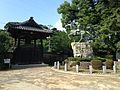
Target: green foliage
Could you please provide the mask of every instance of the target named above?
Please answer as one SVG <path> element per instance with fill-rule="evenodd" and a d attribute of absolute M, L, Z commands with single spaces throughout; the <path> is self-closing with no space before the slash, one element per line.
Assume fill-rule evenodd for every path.
<path fill-rule="evenodd" d="M 106 60 L 105 64 L 107 69 L 113 69 L 113 60 Z"/>
<path fill-rule="evenodd" d="M 100 60 L 92 60 L 91 63 L 93 68 L 96 69 L 101 69 L 102 67 L 102 61 Z"/>
<path fill-rule="evenodd" d="M 87 58 L 75 57 L 68 57 L 68 58 L 64 60 L 66 64 L 67 62 L 70 67 L 77 65 L 80 65 L 80 62 L 87 62 L 85 63 L 86 64 L 81 67 L 87 67 L 89 63 L 86 63 L 89 62 L 93 59 L 91 58 Z"/>
<path fill-rule="evenodd" d="M 11 38 L 7 32 L 3 30 L 0 30 L 0 58 L 3 58 L 4 56 L 10 48 L 11 46 L 11 42 L 12 44 L 11 39 Z"/>
<path fill-rule="evenodd" d="M 95 57 L 91 60 L 99 60 L 103 62 L 107 61 L 106 60 L 106 58 L 99 57 Z"/>
<path fill-rule="evenodd" d="M 67 57 L 69 58 L 65 59 L 65 63 L 68 63 L 69 66 L 72 67 L 78 64 L 79 66 L 79 62 L 80 63 L 78 59 L 73 57 Z"/>
<path fill-rule="evenodd" d="M 75 57 L 68 57 L 67 60 L 70 61 L 76 61 L 80 62 L 83 61 L 88 62 L 92 60 L 92 58 L 87 58 Z"/>
<path fill-rule="evenodd" d="M 56 31 L 58 30 L 54 31 L 53 35 L 50 39 L 51 48 L 51 52 L 59 54 L 69 54 L 67 55 L 71 54 L 72 50 L 71 49 L 70 41 L 66 32 L 62 31 Z"/>
<path fill-rule="evenodd" d="M 119 16 L 120 18 L 120 12 L 119 14 L 120 10 L 119 7 L 115 6 L 114 8 L 114 4 L 111 8 L 111 1 L 114 2 L 111 0 L 105 0 L 105 3 L 104 1 L 100 1 L 95 7 L 98 13 L 100 13 L 101 17 L 100 22 L 99 26 L 98 24 L 99 27 L 97 31 L 98 37 L 94 39 L 98 39 L 101 41 L 99 42 L 98 42 L 100 46 L 98 46 L 103 48 L 101 49 L 106 49 L 107 51 L 112 53 L 113 56 L 113 60 L 116 60 L 116 51 L 118 50 L 118 46 L 117 45 L 120 40 L 120 20 Z"/>
<path fill-rule="evenodd" d="M 93 2 L 93 0 L 72 0 L 72 2 L 70 3 L 66 1 L 63 4 L 62 3 L 58 9 L 58 13 L 62 15 L 62 19 L 61 20 L 64 28 L 66 28 L 68 33 L 70 33 L 71 30 L 76 30 L 78 26 L 80 30 L 88 31 L 91 35 L 90 39 L 93 41 L 92 43 L 94 51 L 99 50 L 106 50 L 109 54 L 109 52 L 113 55 L 113 59 L 116 60 L 116 51 L 119 50 L 120 34 L 120 15 L 119 0 L 100 0 L 96 3 Z"/>
<path fill-rule="evenodd" d="M 82 61 L 87 62 L 91 61 L 93 59 L 91 58 L 87 58 L 75 57 L 77 60 L 77 61 L 82 62 Z"/>
<path fill-rule="evenodd" d="M 70 61 L 76 61 L 77 59 L 73 57 L 68 57 L 67 60 Z"/>

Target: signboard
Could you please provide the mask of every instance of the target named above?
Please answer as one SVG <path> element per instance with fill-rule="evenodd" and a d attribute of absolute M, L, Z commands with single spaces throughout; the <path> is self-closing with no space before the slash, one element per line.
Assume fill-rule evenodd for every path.
<path fill-rule="evenodd" d="M 9 64 L 10 63 L 10 59 L 4 59 L 4 63 L 8 64 L 7 63 Z"/>

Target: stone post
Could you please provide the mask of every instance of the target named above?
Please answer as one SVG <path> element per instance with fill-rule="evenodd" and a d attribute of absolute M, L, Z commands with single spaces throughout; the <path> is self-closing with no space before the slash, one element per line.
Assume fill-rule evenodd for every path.
<path fill-rule="evenodd" d="M 92 65 L 89 65 L 89 71 L 91 75 L 92 73 Z"/>
<path fill-rule="evenodd" d="M 114 61 L 114 66 L 116 66 L 116 61 Z"/>
<path fill-rule="evenodd" d="M 64 68 L 65 72 L 66 72 L 68 68 L 67 65 L 67 64 L 66 62 Z"/>
<path fill-rule="evenodd" d="M 106 66 L 103 66 L 103 74 L 107 73 L 106 72 Z"/>
<path fill-rule="evenodd" d="M 60 64 L 58 60 L 57 63 L 57 69 L 60 69 Z"/>
<path fill-rule="evenodd" d="M 58 63 L 54 62 L 54 68 L 57 68 L 57 64 Z"/>
<path fill-rule="evenodd" d="M 116 65 L 114 65 L 113 68 L 113 72 L 116 73 L 117 71 Z"/>
<path fill-rule="evenodd" d="M 78 74 L 79 70 L 79 65 L 76 65 L 76 71 Z"/>
<path fill-rule="evenodd" d="M 64 65 L 64 61 L 62 61 L 62 65 Z"/>

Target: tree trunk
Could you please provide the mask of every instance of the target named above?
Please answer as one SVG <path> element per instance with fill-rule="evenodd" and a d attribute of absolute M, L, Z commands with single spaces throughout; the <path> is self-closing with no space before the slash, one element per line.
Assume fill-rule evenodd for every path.
<path fill-rule="evenodd" d="M 117 50 L 116 50 L 112 52 L 113 57 L 113 61 L 114 61 L 118 60 L 116 58 L 116 54 Z"/>

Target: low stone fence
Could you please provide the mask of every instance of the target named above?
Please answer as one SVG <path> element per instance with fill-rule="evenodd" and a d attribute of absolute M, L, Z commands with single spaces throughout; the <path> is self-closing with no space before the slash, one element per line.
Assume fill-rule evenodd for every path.
<path fill-rule="evenodd" d="M 102 66 L 102 70 L 95 70 L 95 69 L 93 69 L 92 65 L 90 65 L 88 62 L 87 65 L 89 65 L 88 68 L 86 68 L 87 73 L 91 74 L 96 73 L 96 74 L 115 74 L 118 73 L 118 71 L 119 70 L 118 67 L 120 67 L 120 62 L 118 63 L 118 62 L 114 62 L 113 69 L 111 70 L 106 68 L 106 66 L 104 65 Z M 57 62 L 54 62 L 54 67 L 55 69 L 58 69 L 58 70 L 61 69 L 64 70 L 65 72 L 70 71 L 70 68 L 66 62 L 64 65 L 60 65 L 60 62 L 58 61 Z M 81 72 L 84 73 L 85 71 L 84 71 L 85 69 L 84 70 L 82 68 L 81 69 L 79 65 L 77 65 L 74 67 L 74 70 L 71 70 L 77 73 Z M 97 72 L 100 71 L 100 73 Z M 82 71 L 83 70 L 83 71 Z"/>

